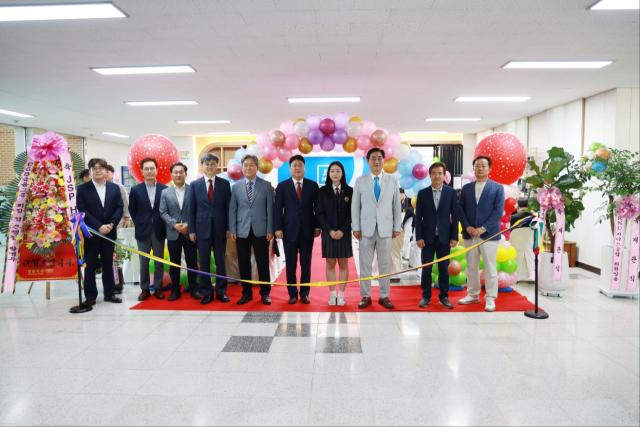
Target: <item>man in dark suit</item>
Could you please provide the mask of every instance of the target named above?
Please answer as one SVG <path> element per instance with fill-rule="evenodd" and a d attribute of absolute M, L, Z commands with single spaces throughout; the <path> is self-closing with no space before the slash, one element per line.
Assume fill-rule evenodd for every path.
<path fill-rule="evenodd" d="M 479 243 L 500 232 L 499 224 L 504 209 L 505 199 L 503 186 L 489 179 L 489 175 L 491 168 L 491 158 L 484 156 L 480 156 L 473 160 L 473 165 L 476 181 L 465 185 L 462 190 L 459 202 L 459 209 L 460 221 L 462 225 L 465 247 L 469 247 Z M 457 303 L 464 305 L 480 302 L 479 296 L 481 289 L 479 270 L 480 255 L 482 255 L 485 272 L 485 311 L 495 311 L 495 302 L 498 292 L 497 265 L 497 253 L 501 236 L 495 236 L 489 241 L 467 252 L 467 287 L 468 295 Z"/>
<path fill-rule="evenodd" d="M 204 176 L 191 183 L 188 204 L 188 229 L 191 241 L 196 243 L 200 259 L 201 271 L 210 272 L 211 251 L 213 247 L 217 275 L 226 276 L 226 266 L 225 261 L 227 239 L 229 235 L 228 215 L 231 195 L 230 182 L 216 176 L 219 159 L 214 153 L 207 153 L 201 157 L 201 163 L 203 167 Z M 215 296 L 210 276 L 201 275 L 200 284 L 200 290 L 204 297 L 200 304 L 209 304 L 215 298 L 222 302 L 226 303 L 231 300 L 226 296 L 227 284 L 227 279 L 216 279 Z"/>
<path fill-rule="evenodd" d="M 443 184 L 446 171 L 446 165 L 440 162 L 432 164 L 429 169 L 432 185 L 418 192 L 415 217 L 416 237 L 417 246 L 422 249 L 422 263 L 425 264 L 432 261 L 435 253 L 439 259 L 450 254 L 450 249 L 458 245 L 458 198 L 454 189 Z M 449 310 L 454 308 L 448 298 L 449 282 L 449 260 L 438 262 L 439 274 L 439 303 Z M 432 266 L 423 268 L 421 280 L 423 295 L 418 307 L 426 307 L 431 303 L 432 289 L 432 282 L 431 278 Z"/>
<path fill-rule="evenodd" d="M 188 227 L 187 223 L 188 209 L 189 185 L 185 183 L 187 175 L 187 166 L 179 161 L 170 167 L 171 174 L 174 185 L 163 190 L 160 202 L 160 214 L 166 225 L 167 242 L 170 259 L 172 263 L 180 265 L 181 263 L 183 248 L 187 268 L 197 270 L 197 245 L 188 238 Z M 174 301 L 181 297 L 180 268 L 171 266 L 169 271 L 172 281 L 172 289 L 168 301 Z M 199 292 L 198 273 L 188 272 L 189 293 L 194 299 L 201 300 L 204 296 Z"/>
<path fill-rule="evenodd" d="M 301 275 L 300 284 L 310 283 L 311 263 L 314 238 L 320 235 L 320 230 L 316 222 L 315 207 L 318 189 L 317 182 L 304 178 L 305 170 L 305 161 L 303 156 L 295 155 L 289 159 L 291 178 L 279 183 L 277 187 L 274 209 L 274 226 L 276 238 L 283 239 L 286 263 L 286 272 L 289 297 L 289 304 L 296 304 L 299 295 L 302 303 L 310 304 L 309 294 L 310 286 L 301 286 L 298 292 L 296 273 L 299 253 L 300 257 Z"/>
<path fill-rule="evenodd" d="M 156 181 L 158 169 L 156 160 L 152 158 L 146 158 L 141 161 L 141 168 L 146 181 L 131 188 L 129 202 L 129 210 L 131 217 L 134 222 L 135 236 L 139 250 L 148 254 L 152 249 L 155 257 L 164 258 L 164 243 L 166 236 L 165 224 L 160 215 L 160 203 L 162 191 L 168 187 Z M 138 298 L 139 301 L 144 301 L 151 295 L 150 286 L 149 259 L 140 255 L 140 286 L 142 291 Z M 154 296 L 158 299 L 163 299 L 162 285 L 164 269 L 162 263 L 154 261 Z"/>
<path fill-rule="evenodd" d="M 77 211 L 85 213 L 85 223 L 90 227 L 113 240 L 117 239 L 116 227 L 123 215 L 123 203 L 118 186 L 105 180 L 105 174 L 107 163 L 104 159 L 90 159 L 89 166 L 94 179 L 86 185 L 80 185 L 77 189 Z M 84 284 L 85 300 L 84 305 L 95 305 L 98 294 L 96 283 L 96 270 L 99 255 L 103 261 L 103 272 L 102 276 L 104 300 L 113 303 L 122 303 L 121 299 L 115 297 L 115 279 L 113 267 L 114 244 L 98 236 L 93 236 L 85 240 L 85 252 L 86 266 L 84 274 Z"/>
<path fill-rule="evenodd" d="M 270 183 L 258 177 L 258 160 L 256 156 L 246 154 L 242 160 L 244 179 L 232 188 L 229 215 L 229 226 L 231 239 L 236 242 L 241 280 L 251 280 L 252 276 L 251 263 L 251 252 L 253 248 L 259 281 L 266 282 L 271 282 L 269 263 L 269 245 L 273 238 L 273 192 Z M 253 299 L 252 283 L 242 282 L 242 297 L 236 304 L 240 305 L 245 304 Z M 263 304 L 271 305 L 270 293 L 271 285 L 260 285 L 260 293 Z"/>

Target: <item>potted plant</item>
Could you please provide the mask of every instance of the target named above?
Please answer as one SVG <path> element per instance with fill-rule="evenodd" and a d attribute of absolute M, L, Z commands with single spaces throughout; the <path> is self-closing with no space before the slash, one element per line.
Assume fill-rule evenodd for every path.
<path fill-rule="evenodd" d="M 118 280 L 118 284 L 116 284 L 115 289 L 117 294 L 121 293 L 124 285 L 123 264 L 124 266 L 125 261 L 131 261 L 131 253 L 120 246 L 115 244 L 114 257 L 115 263 L 117 268 Z M 123 243 L 123 239 L 117 238 L 118 242 Z"/>
<path fill-rule="evenodd" d="M 539 218 L 544 222 L 548 239 L 551 243 L 551 248 L 555 248 L 556 238 L 557 218 L 555 209 L 560 208 L 564 210 L 565 221 L 564 230 L 569 233 L 579 216 L 580 211 L 584 210 L 582 199 L 581 163 L 575 160 L 573 156 L 562 148 L 554 147 L 548 151 L 548 157 L 543 163 L 541 168 L 533 161 L 527 161 L 535 173 L 525 179 L 526 183 L 531 185 L 532 189 L 531 197 L 528 204 L 528 210 L 540 213 L 542 199 L 544 204 L 553 207 L 547 210 L 544 218 Z M 566 252 L 562 251 L 562 278 L 558 281 L 553 280 L 554 257 L 552 251 L 544 251 L 540 253 L 539 276 L 539 285 L 543 295 L 549 295 L 562 297 L 569 280 L 569 271 L 568 256 Z"/>

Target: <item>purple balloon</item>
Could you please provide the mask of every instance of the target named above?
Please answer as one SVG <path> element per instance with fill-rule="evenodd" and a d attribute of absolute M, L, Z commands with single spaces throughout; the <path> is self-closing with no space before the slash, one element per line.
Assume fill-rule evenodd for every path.
<path fill-rule="evenodd" d="M 333 151 L 337 153 L 344 152 L 344 150 L 343 145 L 340 145 L 338 144 L 334 146 Z"/>
<path fill-rule="evenodd" d="M 326 114 L 322 116 L 321 115 L 320 120 L 323 120 L 327 118 L 332 119 L 333 119 L 333 116 L 329 114 Z"/>
<path fill-rule="evenodd" d="M 350 118 L 348 114 L 344 112 L 338 112 L 334 117 L 334 121 L 337 129 L 346 129 L 347 125 L 348 125 Z"/>
<path fill-rule="evenodd" d="M 346 130 L 342 129 L 335 129 L 332 135 L 332 139 L 334 143 L 339 145 L 343 144 L 347 141 L 348 137 Z"/>
<path fill-rule="evenodd" d="M 308 125 L 310 129 L 318 129 L 321 120 L 319 116 L 317 115 L 309 115 L 306 120 L 306 122 Z"/>
<path fill-rule="evenodd" d="M 332 151 L 335 145 L 335 144 L 332 139 L 331 136 L 327 135 L 320 144 L 320 146 L 321 150 L 327 152 Z"/>
<path fill-rule="evenodd" d="M 428 167 L 422 163 L 418 163 L 418 164 L 414 166 L 412 173 L 415 178 L 419 180 L 423 179 L 427 177 L 429 173 L 428 171 Z"/>
<path fill-rule="evenodd" d="M 322 151 L 319 144 L 317 145 L 313 145 L 313 150 L 311 151 L 315 152 L 319 152 Z"/>
<path fill-rule="evenodd" d="M 319 128 L 325 135 L 330 135 L 335 129 L 335 123 L 332 118 L 324 118 L 326 119 L 322 119 L 320 123 Z"/>
<path fill-rule="evenodd" d="M 316 129 L 310 129 L 307 135 L 308 140 L 312 145 L 316 145 L 320 144 L 323 140 L 325 135 L 323 133 L 320 129 L 314 128 Z"/>

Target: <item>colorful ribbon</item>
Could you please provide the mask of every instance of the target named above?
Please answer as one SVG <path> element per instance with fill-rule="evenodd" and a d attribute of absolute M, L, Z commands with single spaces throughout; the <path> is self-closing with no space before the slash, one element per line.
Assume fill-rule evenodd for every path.
<path fill-rule="evenodd" d="M 84 267 L 86 266 L 86 262 L 84 254 L 84 241 L 85 237 L 92 238 L 90 228 L 84 223 L 85 214 L 84 212 L 80 212 L 74 214 L 70 221 L 72 222 L 73 243 L 75 247 L 79 266 Z"/>

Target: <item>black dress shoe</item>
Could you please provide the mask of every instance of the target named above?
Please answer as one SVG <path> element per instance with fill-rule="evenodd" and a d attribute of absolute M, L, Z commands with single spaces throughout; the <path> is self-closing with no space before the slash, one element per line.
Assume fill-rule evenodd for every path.
<path fill-rule="evenodd" d="M 122 299 L 118 298 L 114 296 L 112 297 L 105 297 L 104 300 L 105 302 L 118 303 L 122 303 Z"/>
<path fill-rule="evenodd" d="M 174 301 L 180 298 L 181 298 L 181 293 L 174 293 L 172 292 L 168 298 L 168 301 Z"/>
<path fill-rule="evenodd" d="M 310 304 L 310 300 L 308 296 L 301 296 L 300 299 L 303 304 Z"/>
<path fill-rule="evenodd" d="M 452 303 L 447 299 L 449 298 L 442 298 L 439 303 L 447 309 L 453 309 L 454 307 Z"/>
<path fill-rule="evenodd" d="M 298 300 L 298 298 L 296 297 L 290 297 L 288 303 L 291 304 L 296 304 Z"/>
<path fill-rule="evenodd" d="M 263 295 L 261 298 L 264 305 L 271 305 L 272 303 L 270 296 L 266 295 Z"/>
<path fill-rule="evenodd" d="M 243 305 L 253 300 L 253 297 L 248 295 L 242 295 L 242 296 L 239 301 L 238 299 L 237 305 Z"/>
<path fill-rule="evenodd" d="M 429 298 L 422 298 L 419 304 L 419 308 L 420 307 L 424 308 L 431 304 L 431 299 Z"/>
<path fill-rule="evenodd" d="M 202 298 L 201 303 L 203 305 L 209 304 L 209 303 L 213 302 L 213 297 L 211 295 L 207 295 Z"/>
<path fill-rule="evenodd" d="M 191 293 L 190 291 L 190 296 L 195 299 L 197 300 L 201 300 L 203 299 L 203 295 L 198 291 L 192 291 Z"/>
<path fill-rule="evenodd" d="M 226 303 L 230 302 L 230 298 L 229 298 L 225 295 L 219 295 L 215 297 L 217 298 L 216 299 L 224 303 Z"/>
<path fill-rule="evenodd" d="M 81 304 L 87 306 L 91 306 L 96 305 L 96 300 L 94 299 L 87 299 Z"/>

